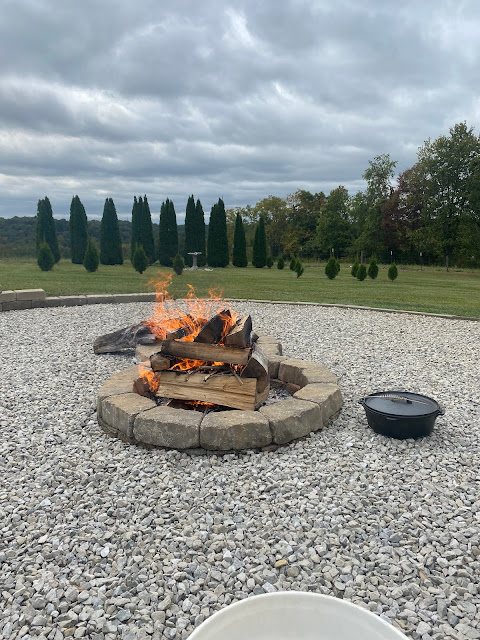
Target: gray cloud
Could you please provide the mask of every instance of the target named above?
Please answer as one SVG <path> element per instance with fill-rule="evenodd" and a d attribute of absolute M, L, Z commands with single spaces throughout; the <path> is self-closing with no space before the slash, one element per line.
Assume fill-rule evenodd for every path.
<path fill-rule="evenodd" d="M 34 215 L 38 198 L 50 196 L 56 217 L 67 216 L 71 197 L 78 192 L 90 217 L 101 217 L 105 197 L 113 197 L 120 216 L 129 217 L 133 195 L 147 193 L 154 216 L 166 196 L 172 198 L 180 215 L 191 192 L 201 199 L 206 211 L 221 196 L 228 207 L 254 203 L 270 194 L 283 196 L 299 188 L 327 192 L 343 183 L 352 194 L 363 187 L 361 176 L 373 156 L 388 152 L 400 171 L 412 165 L 423 140 L 447 133 L 450 126 L 464 120 L 479 131 L 480 111 L 477 70 L 479 54 L 480 7 L 474 0 L 389 3 L 305 0 L 223 3 L 180 0 L 169 6 L 154 0 L 143 1 L 141 8 L 126 0 L 53 4 L 45 0 L 8 0 L 3 3 L 0 25 L 0 216 Z"/>

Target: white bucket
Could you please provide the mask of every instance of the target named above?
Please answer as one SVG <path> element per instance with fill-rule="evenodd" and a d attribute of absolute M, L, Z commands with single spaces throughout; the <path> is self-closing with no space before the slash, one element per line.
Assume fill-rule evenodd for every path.
<path fill-rule="evenodd" d="M 349 602 L 334 597 L 311 593 L 289 591 L 253 596 L 222 609 L 206 620 L 189 636 L 189 640 L 405 640 L 406 636 L 398 630 L 374 614 Z"/>

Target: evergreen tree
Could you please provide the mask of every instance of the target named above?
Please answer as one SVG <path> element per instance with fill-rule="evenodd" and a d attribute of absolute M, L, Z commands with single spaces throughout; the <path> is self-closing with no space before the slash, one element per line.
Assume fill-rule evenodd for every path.
<path fill-rule="evenodd" d="M 131 259 L 133 262 L 133 255 L 138 244 L 141 243 L 141 231 L 142 209 L 143 203 L 136 200 L 138 199 L 134 195 L 134 201 L 132 209 L 131 241 Z"/>
<path fill-rule="evenodd" d="M 216 267 L 226 267 L 229 263 L 229 253 L 227 232 L 226 217 L 225 209 L 223 200 L 219 199 L 217 203 L 212 208 L 210 217 L 208 237 L 207 259 L 209 266 Z"/>
<path fill-rule="evenodd" d="M 44 240 L 39 246 L 37 256 L 37 261 L 38 265 L 42 271 L 50 271 L 53 267 L 55 263 L 54 257 L 52 252 L 48 244 Z"/>
<path fill-rule="evenodd" d="M 351 275 L 354 277 L 358 276 L 357 275 L 358 269 L 360 265 L 359 264 L 358 259 L 357 257 L 351 269 Z"/>
<path fill-rule="evenodd" d="M 148 258 L 144 250 L 142 244 L 136 246 L 132 258 L 132 264 L 137 272 L 141 274 L 145 271 L 149 263 Z"/>
<path fill-rule="evenodd" d="M 100 263 L 106 265 L 112 265 L 123 264 L 122 247 L 117 215 L 114 203 L 112 198 L 106 198 L 101 222 L 100 237 Z"/>
<path fill-rule="evenodd" d="M 372 257 L 370 261 L 368 269 L 367 274 L 371 279 L 375 279 L 377 278 L 379 269 L 375 257 Z"/>
<path fill-rule="evenodd" d="M 235 224 L 233 247 L 233 255 L 232 264 L 237 267 L 246 267 L 248 263 L 247 256 L 245 230 L 240 212 L 237 212 Z"/>
<path fill-rule="evenodd" d="M 199 251 L 202 253 L 197 256 L 197 262 L 198 266 L 205 266 L 207 263 L 206 240 L 206 233 L 205 226 L 204 213 L 201 201 L 197 199 L 195 210 L 195 216 L 197 233 L 196 234 L 196 242 L 197 242 L 195 251 Z"/>
<path fill-rule="evenodd" d="M 252 263 L 254 267 L 258 268 L 262 268 L 266 266 L 267 260 L 267 249 L 265 229 L 264 219 L 261 215 L 255 231 L 254 243 L 253 248 Z"/>
<path fill-rule="evenodd" d="M 83 262 L 87 245 L 88 233 L 88 227 L 85 209 L 77 194 L 72 199 L 70 207 L 70 217 L 69 222 L 70 232 L 71 260 L 73 264 L 83 264 Z"/>
<path fill-rule="evenodd" d="M 367 270 L 365 265 L 362 262 L 358 267 L 356 276 L 358 280 L 362 281 L 366 278 L 367 274 Z"/>
<path fill-rule="evenodd" d="M 87 247 L 85 253 L 83 264 L 86 270 L 90 272 L 94 272 L 97 271 L 99 264 L 99 254 L 98 250 L 92 240 L 88 237 L 87 243 Z"/>
<path fill-rule="evenodd" d="M 274 262 L 273 258 L 270 254 L 267 258 L 266 265 L 269 269 L 273 267 Z"/>
<path fill-rule="evenodd" d="M 297 260 L 295 256 L 292 256 L 291 260 L 290 261 L 289 266 L 290 270 L 295 271 L 296 269 Z"/>
<path fill-rule="evenodd" d="M 54 257 L 55 263 L 59 262 L 60 258 L 60 252 L 59 250 L 55 224 L 51 204 L 47 196 L 43 200 L 38 200 L 37 211 L 37 226 L 36 235 L 37 253 L 40 245 L 45 241 L 49 246 Z"/>
<path fill-rule="evenodd" d="M 279 270 L 283 270 L 285 265 L 285 262 L 283 257 L 282 256 L 278 259 L 277 266 L 277 267 Z"/>
<path fill-rule="evenodd" d="M 389 268 L 388 271 L 388 278 L 393 282 L 398 276 L 398 271 L 397 267 L 395 263 L 392 263 Z"/>
<path fill-rule="evenodd" d="M 184 256 L 184 261 L 187 266 L 191 267 L 193 263 L 193 256 L 187 254 L 197 251 L 196 247 L 196 209 L 193 193 L 188 199 L 186 207 L 185 222 L 185 233 Z M 198 263 L 198 256 L 197 258 L 197 265 Z"/>
<path fill-rule="evenodd" d="M 296 263 L 295 271 L 297 275 L 297 279 L 298 278 L 304 273 L 304 268 L 300 260 L 297 260 Z"/>
<path fill-rule="evenodd" d="M 325 273 L 329 279 L 333 280 L 337 275 L 338 274 L 336 260 L 332 255 L 328 261 L 325 268 Z"/>
<path fill-rule="evenodd" d="M 178 252 L 178 235 L 175 210 L 173 202 L 167 198 L 165 202 L 163 202 L 161 206 L 159 228 L 159 261 L 162 266 L 172 266 L 173 259 Z"/>
<path fill-rule="evenodd" d="M 182 275 L 185 264 L 183 257 L 178 253 L 177 253 L 174 259 L 173 264 L 173 268 L 175 272 L 178 275 Z"/>
<path fill-rule="evenodd" d="M 151 265 L 155 262 L 155 247 L 150 209 L 146 195 L 144 195 L 142 206 L 140 228 L 140 243 L 142 245 Z"/>

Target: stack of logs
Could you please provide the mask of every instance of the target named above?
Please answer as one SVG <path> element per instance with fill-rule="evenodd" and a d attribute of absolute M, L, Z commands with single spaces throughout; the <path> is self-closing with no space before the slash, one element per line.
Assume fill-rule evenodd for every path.
<path fill-rule="evenodd" d="M 148 362 L 140 364 L 140 376 L 134 386 L 134 390 L 142 395 L 173 399 L 190 402 L 247 410 L 255 410 L 267 399 L 270 390 L 267 357 L 255 343 L 256 336 L 252 332 L 251 316 L 246 316 L 237 321 L 227 334 L 226 330 L 233 322 L 230 312 L 226 309 L 205 323 L 193 341 L 181 340 L 188 335 L 188 328 L 182 328 L 171 333 L 158 345 L 158 351 L 150 356 L 150 366 Z"/>

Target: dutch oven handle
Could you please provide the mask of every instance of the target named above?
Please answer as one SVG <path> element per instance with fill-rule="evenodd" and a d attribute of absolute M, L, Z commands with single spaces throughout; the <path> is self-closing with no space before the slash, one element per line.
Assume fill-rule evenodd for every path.
<path fill-rule="evenodd" d="M 360 398 L 357 402 L 363 406 L 365 406 L 365 397 L 361 397 L 363 398 Z"/>
<path fill-rule="evenodd" d="M 439 408 L 438 412 L 437 410 L 437 415 L 440 416 L 441 416 L 445 415 L 446 411 L 444 408 Z"/>

